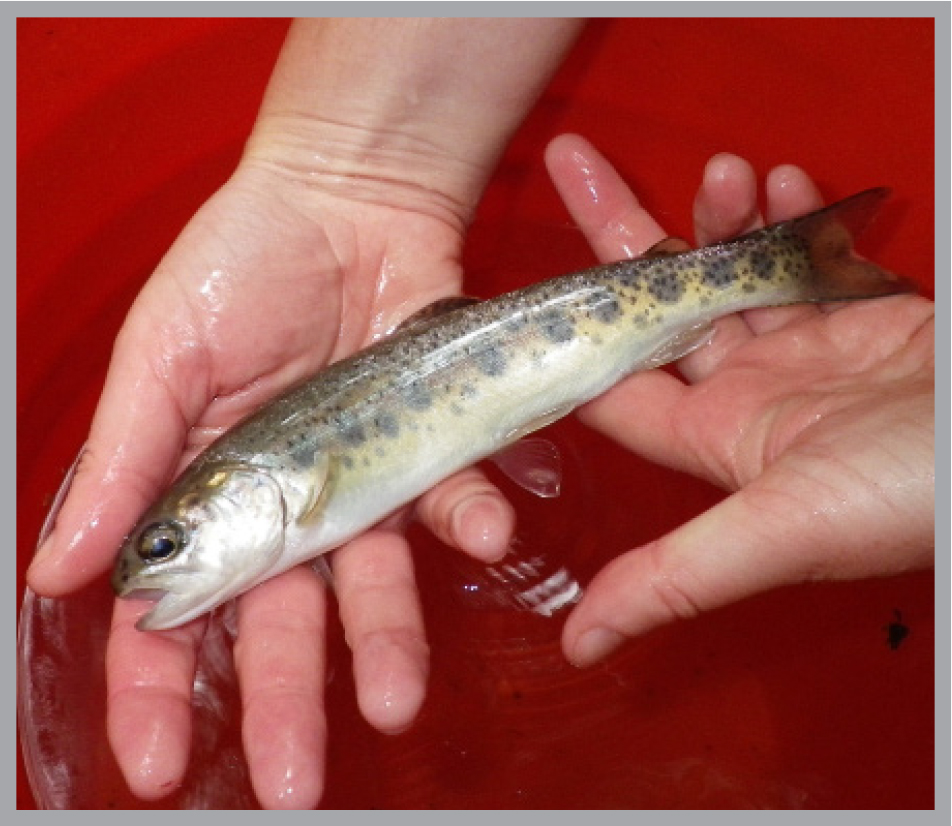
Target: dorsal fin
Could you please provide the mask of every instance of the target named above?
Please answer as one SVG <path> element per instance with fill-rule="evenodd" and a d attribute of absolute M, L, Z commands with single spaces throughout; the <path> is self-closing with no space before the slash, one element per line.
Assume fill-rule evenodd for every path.
<path fill-rule="evenodd" d="M 435 300 L 409 316 L 393 329 L 392 333 L 403 332 L 418 325 L 429 321 L 446 313 L 479 303 L 480 299 L 467 296 L 455 296 Z"/>
<path fill-rule="evenodd" d="M 682 254 L 691 250 L 690 244 L 678 237 L 668 237 L 651 246 L 640 258 L 650 258 L 663 257 Z"/>

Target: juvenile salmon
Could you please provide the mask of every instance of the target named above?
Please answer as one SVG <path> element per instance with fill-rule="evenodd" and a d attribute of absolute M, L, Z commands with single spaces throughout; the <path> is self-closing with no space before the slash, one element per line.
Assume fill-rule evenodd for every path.
<path fill-rule="evenodd" d="M 112 577 L 119 597 L 146 596 L 159 600 L 138 625 L 143 629 L 163 629 L 182 624 L 284 570 L 342 545 L 447 477 L 572 411 L 630 374 L 677 359 L 709 338 L 714 319 L 743 309 L 808 302 L 869 298 L 909 290 L 908 283 L 853 254 L 853 236 L 884 200 L 886 190 L 869 190 L 818 212 L 691 252 L 669 239 L 646 255 L 549 280 L 490 300 L 413 318 L 388 338 L 331 366 L 267 404 L 210 445 L 147 512 L 123 543 Z"/>

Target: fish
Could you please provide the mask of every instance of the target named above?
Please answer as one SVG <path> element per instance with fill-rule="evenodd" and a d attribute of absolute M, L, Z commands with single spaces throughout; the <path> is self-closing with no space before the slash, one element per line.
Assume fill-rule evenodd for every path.
<path fill-rule="evenodd" d="M 446 477 L 506 448 L 600 395 L 627 376 L 679 359 L 711 338 L 716 318 L 757 307 L 873 298 L 913 290 L 912 283 L 857 255 L 853 240 L 879 209 L 889 190 L 873 188 L 816 212 L 694 250 L 675 238 L 662 241 L 644 255 L 553 278 L 488 300 L 448 299 L 411 317 L 387 337 L 329 366 L 270 401 L 208 445 L 148 509 L 121 544 L 111 581 L 118 597 L 152 599 L 153 607 L 138 621 L 139 630 L 161 630 L 184 624 L 272 577 L 341 546 L 411 502 Z"/>

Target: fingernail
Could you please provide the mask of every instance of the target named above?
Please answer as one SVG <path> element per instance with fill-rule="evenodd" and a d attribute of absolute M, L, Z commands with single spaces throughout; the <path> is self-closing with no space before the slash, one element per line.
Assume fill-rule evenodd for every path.
<path fill-rule="evenodd" d="M 703 182 L 706 183 L 720 182 L 726 178 L 730 164 L 735 156 L 730 153 L 724 152 L 719 152 L 709 159 L 703 171 Z"/>
<path fill-rule="evenodd" d="M 31 571 L 36 565 L 42 565 L 44 559 L 48 557 L 53 548 L 52 535 L 56 526 L 57 519 L 74 480 L 76 472 L 86 448 L 82 446 L 64 477 L 59 487 L 40 531 L 37 548 L 30 566 Z"/>
<path fill-rule="evenodd" d="M 577 641 L 573 651 L 572 664 L 578 667 L 587 667 L 602 659 L 620 646 L 624 641 L 624 636 L 616 631 L 602 627 L 598 627 L 585 632 Z"/>
<path fill-rule="evenodd" d="M 505 516 L 494 497 L 483 495 L 478 495 L 466 500 L 458 505 L 453 514 L 452 523 L 454 536 L 461 548 L 487 561 L 496 561 L 506 554 L 509 541 L 508 531 L 504 525 Z"/>
<path fill-rule="evenodd" d="M 44 561 L 49 555 L 52 549 L 53 542 L 47 538 L 38 548 L 28 568 L 27 574 L 30 574 L 43 565 Z"/>

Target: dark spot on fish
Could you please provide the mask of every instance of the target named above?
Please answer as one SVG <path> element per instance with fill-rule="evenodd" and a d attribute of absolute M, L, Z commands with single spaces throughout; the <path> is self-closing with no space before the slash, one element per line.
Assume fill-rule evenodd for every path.
<path fill-rule="evenodd" d="M 344 467 L 348 469 L 353 468 L 354 463 L 352 457 L 344 455 L 346 456 L 342 456 L 341 461 Z"/>
<path fill-rule="evenodd" d="M 538 321 L 540 329 L 546 338 L 554 343 L 564 343 L 572 340 L 575 335 L 574 324 L 572 320 L 559 310 L 550 309 L 541 314 Z"/>
<path fill-rule="evenodd" d="M 376 456 L 382 458 L 387 454 L 383 447 L 377 446 L 374 451 Z"/>
<path fill-rule="evenodd" d="M 749 281 L 745 281 L 742 285 L 743 291 L 747 293 L 752 293 L 756 291 L 756 286 L 753 282 Z"/>
<path fill-rule="evenodd" d="M 403 398 L 408 407 L 415 410 L 424 410 L 429 408 L 432 404 L 432 396 L 425 383 L 419 380 L 415 380 L 403 388 Z"/>
<path fill-rule="evenodd" d="M 495 377 L 503 374 L 506 369 L 506 359 L 504 354 L 500 348 L 493 346 L 489 346 L 475 354 L 475 360 L 477 365 L 481 371 L 488 376 Z"/>
<path fill-rule="evenodd" d="M 393 414 L 387 413 L 381 413 L 375 418 L 374 423 L 380 433 L 389 438 L 395 438 L 399 436 L 400 428 L 399 421 Z"/>
<path fill-rule="evenodd" d="M 516 334 L 522 332 L 528 325 L 528 319 L 524 312 L 519 312 L 510 318 L 505 324 L 505 331 L 509 334 Z"/>
<path fill-rule="evenodd" d="M 675 303 L 680 299 L 685 289 L 683 281 L 679 278 L 675 268 L 666 267 L 652 273 L 648 282 L 648 289 L 652 296 L 665 303 Z"/>
<path fill-rule="evenodd" d="M 463 399 L 469 399 L 473 398 L 477 395 L 477 391 L 472 385 L 468 384 L 463 384 L 460 388 L 459 396 Z"/>
<path fill-rule="evenodd" d="M 311 465 L 314 459 L 315 451 L 313 447 L 306 444 L 299 444 L 290 450 L 290 457 L 297 465 L 303 467 Z"/>
<path fill-rule="evenodd" d="M 704 262 L 703 269 L 703 282 L 716 288 L 723 289 L 730 285 L 737 277 L 734 262 L 728 259 L 720 258 L 713 258 Z"/>
<path fill-rule="evenodd" d="M 363 427 L 359 422 L 349 421 L 343 421 L 338 424 L 338 428 L 342 441 L 346 444 L 352 446 L 358 446 L 364 443 L 367 438 Z"/>
<path fill-rule="evenodd" d="M 612 297 L 601 301 L 593 308 L 593 314 L 596 319 L 602 323 L 609 324 L 614 322 L 618 319 L 622 312 L 619 302 L 615 297 Z"/>
<path fill-rule="evenodd" d="M 464 409 L 456 402 L 452 402 L 450 405 L 450 411 L 455 415 L 461 415 L 464 413 Z"/>
<path fill-rule="evenodd" d="M 776 268 L 776 258 L 763 250 L 756 250 L 750 254 L 750 260 L 751 266 L 755 275 L 762 280 L 767 280 L 772 277 Z"/>
<path fill-rule="evenodd" d="M 644 274 L 641 269 L 631 262 L 626 262 L 619 265 L 611 274 L 614 279 L 623 286 L 628 288 L 639 289 L 644 278 Z"/>

